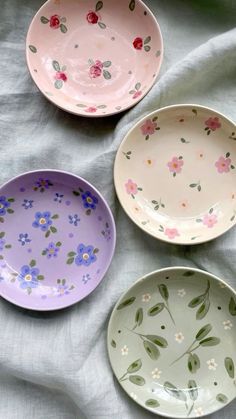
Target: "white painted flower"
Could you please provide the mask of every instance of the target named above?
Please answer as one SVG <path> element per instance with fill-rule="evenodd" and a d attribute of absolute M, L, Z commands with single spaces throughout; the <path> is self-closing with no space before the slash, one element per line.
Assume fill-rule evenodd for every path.
<path fill-rule="evenodd" d="M 209 370 L 213 370 L 215 371 L 218 365 L 215 361 L 215 359 L 213 358 L 207 361 L 208 368 Z"/>
<path fill-rule="evenodd" d="M 137 400 L 137 395 L 135 393 L 131 392 L 130 395 L 131 398 L 135 400 Z"/>
<path fill-rule="evenodd" d="M 183 297 L 187 294 L 186 293 L 185 289 L 179 289 L 178 292 L 178 296 Z"/>
<path fill-rule="evenodd" d="M 227 321 L 223 321 L 223 325 L 225 330 L 232 330 L 230 329 L 234 326 L 233 325 L 230 320 L 225 320 Z"/>
<path fill-rule="evenodd" d="M 157 368 L 156 368 L 151 372 L 153 379 L 159 379 L 161 374 L 162 374 L 162 371 Z"/>
<path fill-rule="evenodd" d="M 179 332 L 175 334 L 175 339 L 179 344 L 182 343 L 183 339 L 184 341 L 184 336 L 182 332 Z"/>
<path fill-rule="evenodd" d="M 148 293 L 144 294 L 143 293 L 142 300 L 144 302 L 149 302 L 151 298 L 151 295 Z"/>
<path fill-rule="evenodd" d="M 121 348 L 121 352 L 122 356 L 124 356 L 128 355 L 129 350 L 127 346 L 128 345 L 124 345 L 124 346 L 125 347 Z"/>
<path fill-rule="evenodd" d="M 203 411 L 202 407 L 199 407 L 194 410 L 194 411 L 197 417 L 199 417 L 203 415 L 204 415 L 204 411 Z"/>

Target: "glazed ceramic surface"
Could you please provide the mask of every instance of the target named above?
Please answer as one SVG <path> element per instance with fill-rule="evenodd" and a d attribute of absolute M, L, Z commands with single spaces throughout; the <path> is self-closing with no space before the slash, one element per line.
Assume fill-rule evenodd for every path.
<path fill-rule="evenodd" d="M 203 271 L 183 267 L 163 269 L 150 274 L 136 282 L 118 301 L 111 316 L 108 329 L 108 348 L 111 365 L 120 384 L 128 394 L 132 398 L 139 404 L 152 412 L 168 417 L 182 418 L 203 416 L 211 413 L 226 405 L 236 397 L 235 367 L 236 363 L 235 351 L 236 343 L 236 293 L 225 283 L 218 278 Z"/>
<path fill-rule="evenodd" d="M 132 106 L 142 99 L 156 80 L 162 62 L 163 50 L 161 33 L 154 16 L 141 0 L 106 0 L 102 1 L 90 0 L 49 0 L 42 7 L 35 16 L 30 26 L 27 37 L 26 46 L 27 63 L 32 77 L 38 87 L 47 98 L 58 106 L 72 113 L 89 116 L 104 116 L 122 111 Z"/>
<path fill-rule="evenodd" d="M 6 299 L 22 307 L 39 310 L 53 310 L 68 306 L 86 297 L 100 282 L 109 266 L 113 255 L 115 243 L 115 227 L 113 217 L 107 203 L 94 187 L 81 178 L 65 172 L 43 170 L 27 173 L 15 178 L 0 188 L 0 295 Z"/>
<path fill-rule="evenodd" d="M 204 107 L 193 105 L 176 105 L 161 109 L 145 117 L 132 128 L 123 141 L 117 153 L 114 170 L 115 186 L 120 201 L 123 207 L 132 220 L 145 231 L 153 236 L 162 240 L 179 244 L 195 244 L 210 240 L 220 235 L 236 224 L 236 131 L 234 123 L 215 111 Z"/>

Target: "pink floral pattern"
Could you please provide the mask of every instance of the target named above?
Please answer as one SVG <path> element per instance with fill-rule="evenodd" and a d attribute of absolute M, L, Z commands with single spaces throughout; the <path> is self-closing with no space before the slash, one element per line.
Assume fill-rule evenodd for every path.
<path fill-rule="evenodd" d="M 217 216 L 218 215 L 210 213 L 212 214 L 207 214 L 204 216 L 202 221 L 204 225 L 208 227 L 208 228 L 212 228 L 216 224 L 218 220 L 217 221 Z"/>
<path fill-rule="evenodd" d="M 138 186 L 135 182 L 130 179 L 128 179 L 127 183 L 125 185 L 126 191 L 128 195 L 132 195 L 131 196 L 134 200 L 136 193 L 137 195 L 138 191 L 142 191 L 142 188 L 138 187 Z"/>
<path fill-rule="evenodd" d="M 236 168 L 232 165 L 232 161 L 230 157 L 230 153 L 228 152 L 227 151 L 225 158 L 224 156 L 218 157 L 220 158 L 216 161 L 215 166 L 217 169 L 218 173 L 222 174 L 223 173 L 228 173 L 230 170 Z"/>
<path fill-rule="evenodd" d="M 143 38 L 141 37 L 136 37 L 133 41 L 133 47 L 137 50 L 141 51 L 143 49 L 147 52 L 149 52 L 151 49 L 150 45 L 148 45 L 151 41 L 151 36 L 147 36 L 143 41 Z"/>
<path fill-rule="evenodd" d="M 205 122 L 206 127 L 205 130 L 207 133 L 208 136 L 211 132 L 211 131 L 215 131 L 220 128 L 221 128 L 221 123 L 219 118 L 217 117 L 209 117 Z"/>
<path fill-rule="evenodd" d="M 41 23 L 45 24 L 49 24 L 50 28 L 54 30 L 59 29 L 59 27 L 62 33 L 66 33 L 67 32 L 67 28 L 65 24 L 66 23 L 66 19 L 65 17 L 61 17 L 57 14 L 55 14 L 48 18 L 44 16 L 41 16 L 40 21 L 41 19 Z"/>
<path fill-rule="evenodd" d="M 138 98 L 142 95 L 141 85 L 142 84 L 138 82 L 137 84 L 136 82 L 135 89 L 130 90 L 129 93 L 130 95 L 131 93 L 132 97 L 134 100 Z"/>
<path fill-rule="evenodd" d="M 168 238 L 172 240 L 179 236 L 180 236 L 180 234 L 177 228 L 165 228 L 164 233 Z"/>
<path fill-rule="evenodd" d="M 101 29 L 105 29 L 106 27 L 105 23 L 103 22 L 102 21 L 101 15 L 98 13 L 103 7 L 103 1 L 99 1 L 96 3 L 95 10 L 89 10 L 86 16 L 86 19 L 89 24 L 94 25 L 98 24 L 98 25 Z"/>
<path fill-rule="evenodd" d="M 181 156 L 178 157 L 173 157 L 172 160 L 167 163 L 167 165 L 169 169 L 170 172 L 173 173 L 173 177 L 177 176 L 175 175 L 181 173 L 183 165 L 184 165 L 183 157 Z"/>
<path fill-rule="evenodd" d="M 58 61 L 54 60 L 52 63 L 52 66 L 53 68 L 56 72 L 54 76 L 55 81 L 54 83 L 54 87 L 57 89 L 61 89 L 63 86 L 64 82 L 68 81 L 67 80 L 67 76 L 65 72 L 66 68 L 66 66 L 64 66 L 60 67 L 60 65 Z"/>
<path fill-rule="evenodd" d="M 93 113 L 97 112 L 97 108 L 95 107 L 91 107 L 93 106 L 87 108 L 86 107 L 85 112 L 89 113 Z"/>
<path fill-rule="evenodd" d="M 160 127 L 157 126 L 157 122 L 158 117 L 154 117 L 151 119 L 147 119 L 144 123 L 140 128 L 142 135 L 146 136 L 145 137 L 145 140 L 147 140 L 151 137 L 149 136 L 154 134 L 156 130 L 160 130 Z"/>
<path fill-rule="evenodd" d="M 97 78 L 103 75 L 103 77 L 107 80 L 111 79 L 111 73 L 107 70 L 105 69 L 110 67 L 112 63 L 109 61 L 102 62 L 99 60 L 94 61 L 91 59 L 90 58 L 88 62 L 90 66 L 89 70 L 89 74 L 91 78 Z"/>

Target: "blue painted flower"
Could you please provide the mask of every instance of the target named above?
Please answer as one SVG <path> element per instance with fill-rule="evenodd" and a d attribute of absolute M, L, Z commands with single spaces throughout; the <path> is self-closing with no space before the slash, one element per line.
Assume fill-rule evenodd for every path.
<path fill-rule="evenodd" d="M 75 225 L 73 226 L 77 226 L 79 221 L 80 221 L 80 219 L 78 215 L 76 213 L 74 216 L 70 215 L 68 217 L 69 219 L 69 223 Z"/>
<path fill-rule="evenodd" d="M 30 288 L 35 288 L 38 286 L 39 282 L 37 279 L 37 277 L 39 273 L 39 269 L 35 268 L 31 268 L 31 267 L 27 265 L 23 265 L 20 271 L 20 273 L 17 278 L 20 283 L 20 287 L 23 289 Z"/>
<path fill-rule="evenodd" d="M 6 214 L 6 209 L 10 207 L 11 203 L 10 205 L 10 202 L 8 202 L 6 197 L 4 196 L 0 196 L 0 216 L 2 216 Z"/>
<path fill-rule="evenodd" d="M 65 196 L 63 194 L 55 193 L 55 196 L 54 201 L 61 203 L 62 202 L 62 198 Z"/>
<path fill-rule="evenodd" d="M 58 297 L 63 297 L 61 296 L 66 295 L 70 294 L 70 290 L 68 285 L 64 284 L 65 285 L 59 285 L 57 288 L 57 293 Z"/>
<path fill-rule="evenodd" d="M 45 250 L 46 254 L 48 259 L 51 259 L 53 257 L 57 257 L 57 255 L 59 251 L 59 247 L 57 247 L 52 241 Z"/>
<path fill-rule="evenodd" d="M 0 239 L 0 251 L 4 251 L 3 250 L 5 246 L 5 242 L 6 243 L 4 239 Z"/>
<path fill-rule="evenodd" d="M 98 203 L 98 199 L 94 196 L 88 191 L 86 191 L 86 192 L 82 194 L 82 198 L 84 207 L 88 209 L 92 209 L 95 210 Z"/>
<path fill-rule="evenodd" d="M 33 207 L 33 203 L 34 201 L 32 200 L 24 199 L 24 203 L 23 201 L 22 205 L 26 210 Z"/>
<path fill-rule="evenodd" d="M 26 244 L 31 242 L 31 238 L 30 240 L 29 237 L 27 233 L 25 234 L 21 233 L 19 234 L 19 238 L 18 240 L 21 244 L 23 246 Z"/>
<path fill-rule="evenodd" d="M 32 224 L 33 227 L 38 228 L 39 228 L 43 231 L 47 231 L 50 225 L 52 225 L 51 214 L 49 211 L 44 211 L 46 212 L 36 212 L 35 215 L 35 220 Z"/>
<path fill-rule="evenodd" d="M 81 265 L 88 266 L 92 263 L 94 263 L 97 259 L 96 255 L 94 253 L 94 247 L 90 245 L 89 246 L 85 246 L 85 245 L 81 243 L 78 247 L 77 250 L 77 256 L 75 257 L 75 261 L 76 265 L 81 266 Z"/>
<path fill-rule="evenodd" d="M 85 274 L 84 276 L 83 274 L 82 280 L 85 285 L 86 285 L 89 280 L 91 280 L 91 276 L 89 274 Z"/>
<path fill-rule="evenodd" d="M 52 182 L 48 179 L 39 178 L 38 181 L 35 182 L 35 184 L 37 188 L 41 188 L 42 190 L 47 189 L 49 189 L 50 186 L 53 186 Z"/>

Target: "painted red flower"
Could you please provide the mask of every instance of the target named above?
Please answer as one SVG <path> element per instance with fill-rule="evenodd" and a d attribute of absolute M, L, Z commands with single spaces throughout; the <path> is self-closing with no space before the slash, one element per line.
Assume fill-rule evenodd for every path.
<path fill-rule="evenodd" d="M 93 24 L 97 24 L 98 20 L 99 20 L 99 16 L 93 11 L 89 11 L 89 12 L 86 17 L 88 22 L 88 23 Z"/>
<path fill-rule="evenodd" d="M 93 64 L 90 68 L 90 77 L 95 78 L 100 77 L 102 73 L 103 63 L 101 61 L 97 60 L 96 59 L 94 66 Z"/>
<path fill-rule="evenodd" d="M 65 82 L 67 81 L 67 77 L 65 73 L 60 71 L 56 72 L 55 78 L 58 80 L 61 80 Z"/>
<path fill-rule="evenodd" d="M 85 111 L 89 113 L 95 113 L 97 110 L 97 108 L 95 107 L 90 106 L 92 107 L 88 107 Z"/>
<path fill-rule="evenodd" d="M 50 27 L 54 29 L 58 29 L 60 25 L 60 17 L 58 15 L 54 15 L 50 17 Z"/>
<path fill-rule="evenodd" d="M 135 49 L 140 50 L 141 50 L 143 46 L 143 42 L 142 38 L 138 37 L 133 41 L 133 45 Z"/>
<path fill-rule="evenodd" d="M 142 95 L 142 91 L 136 91 L 133 96 L 133 99 L 137 99 L 138 97 Z"/>
<path fill-rule="evenodd" d="M 220 121 L 218 117 L 210 117 L 209 119 L 205 121 L 205 126 L 206 124 L 207 128 L 211 129 L 212 131 L 216 131 L 215 130 L 220 128 L 221 126 L 221 125 Z"/>

